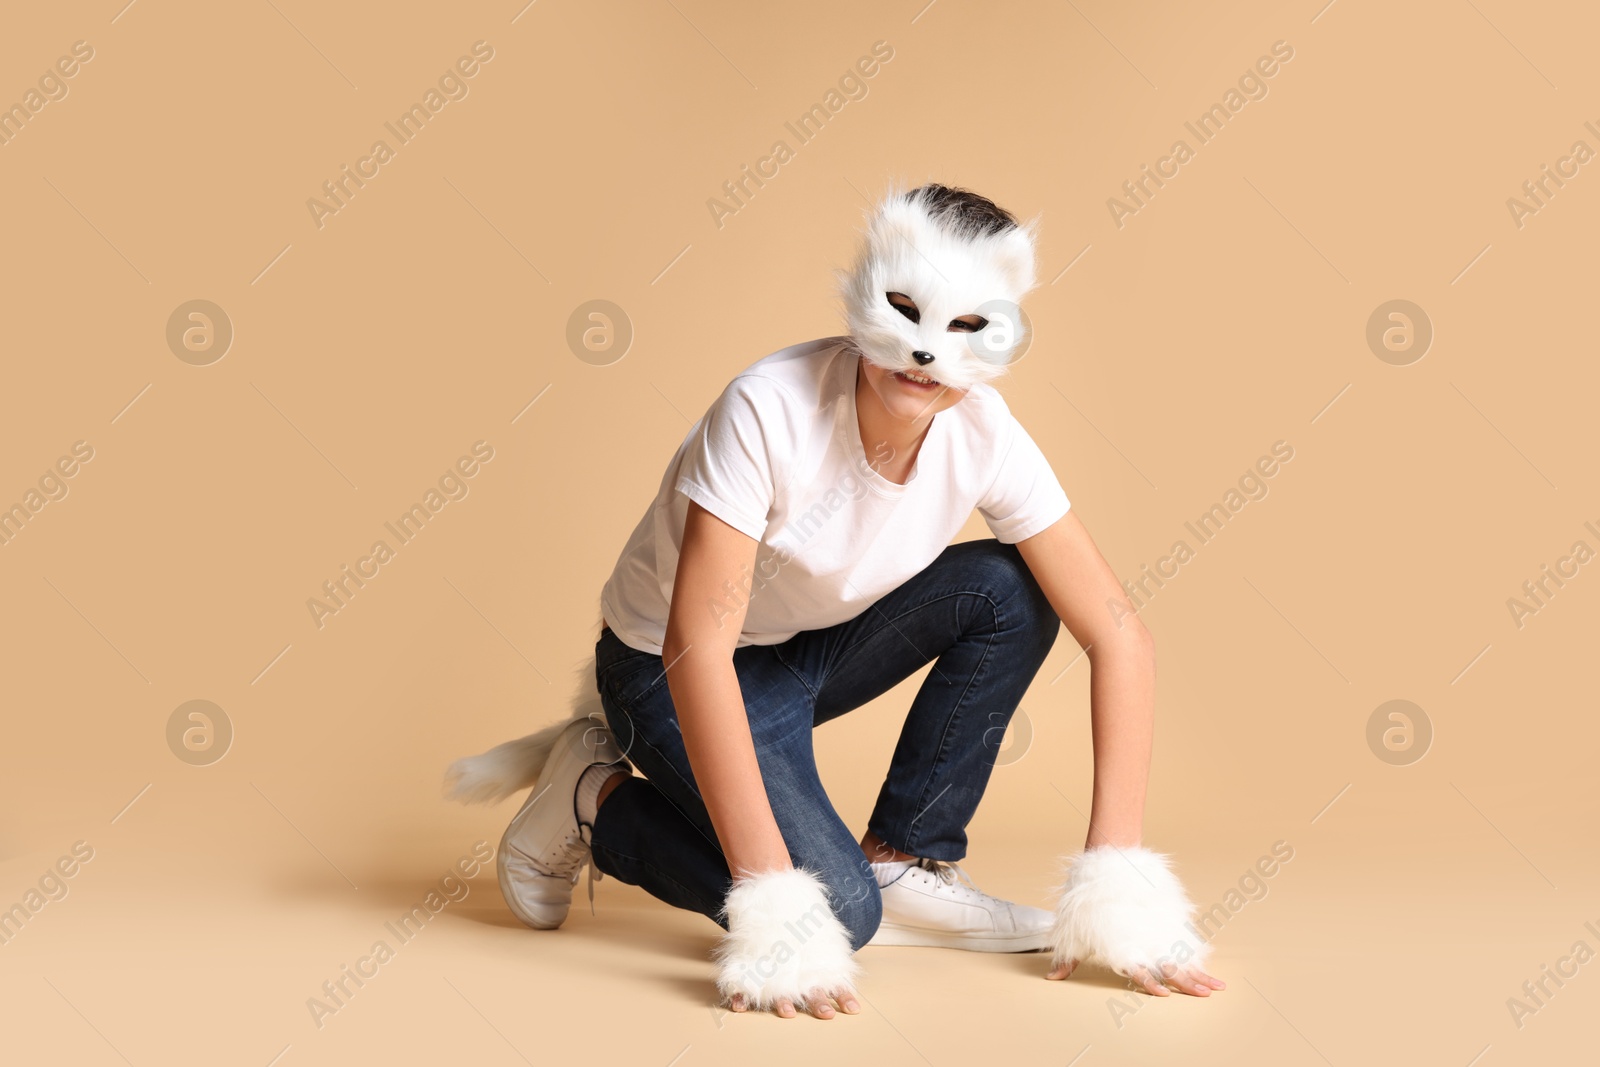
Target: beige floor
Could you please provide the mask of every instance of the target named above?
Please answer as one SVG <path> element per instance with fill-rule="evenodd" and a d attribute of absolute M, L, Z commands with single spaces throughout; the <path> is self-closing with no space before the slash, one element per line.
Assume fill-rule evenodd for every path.
<path fill-rule="evenodd" d="M 504 1064 L 596 1055 L 602 1063 L 905 1062 L 956 1064 L 1006 1055 L 1044 1063 L 1154 1063 L 1180 1056 L 1197 1063 L 1580 1063 L 1593 1038 L 1594 979 L 1586 966 L 1518 1030 L 1505 1003 L 1575 942 L 1600 943 L 1581 921 L 1600 922 L 1593 863 L 1537 824 L 1545 805 L 1577 804 L 1577 790 L 1559 781 L 1496 814 L 1541 861 L 1537 870 L 1438 774 L 1402 795 L 1382 768 L 1353 770 L 1350 788 L 1324 809 L 1335 790 L 1285 784 L 1270 803 L 1255 803 L 1233 778 L 1217 781 L 1210 803 L 1158 799 L 1157 835 L 1185 842 L 1183 868 L 1193 894 L 1208 909 L 1221 903 L 1213 969 L 1230 987 L 1210 1000 L 1135 996 L 1108 973 L 1086 970 L 1066 984 L 1043 980 L 1043 956 L 867 948 L 863 1016 L 826 1021 L 726 1014 L 713 1007 L 707 957 L 716 928 L 608 878 L 599 882 L 592 916 L 580 889 L 570 921 L 557 933 L 527 931 L 508 915 L 491 874 L 444 887 L 453 899 L 407 941 L 395 926 L 481 838 L 492 846 L 514 804 L 452 820 L 455 835 L 410 839 L 405 860 L 358 869 L 325 856 L 273 805 L 294 802 L 241 782 L 205 797 L 176 776 L 159 781 L 119 816 L 121 799 L 95 788 L 111 815 L 85 834 L 95 853 L 68 882 L 70 894 L 47 905 L 3 950 L 8 1063 L 426 1063 L 449 1057 Z M 1017 900 L 1046 904 L 1052 859 L 1041 838 L 1076 832 L 1080 787 L 1047 767 L 1036 749 L 996 771 L 993 796 L 1038 807 L 1024 825 L 980 811 L 967 868 L 984 887 Z M 333 1011 L 321 988 L 380 942 L 393 953 Z M 1271 878 L 1244 882 L 1249 897 L 1227 895 L 1277 840 L 1295 853 Z M 864 710 L 863 732 L 884 741 L 901 688 Z M 819 734 L 825 762 L 848 753 L 844 719 Z M 43 864 L 38 855 L 4 864 L 5 885 L 19 886 Z M 395 832 L 375 803 L 370 814 L 345 813 L 381 838 Z M 855 782 L 837 785 L 842 807 L 864 810 L 871 793 Z M 332 813 L 296 812 L 295 824 L 326 838 Z"/>
<path fill-rule="evenodd" d="M 0 512 L 31 499 L 26 527 L 0 540 L 0 907 L 30 916 L 0 947 L 0 1064 L 116 1065 L 905 1063 L 1443 1065 L 1595 1063 L 1600 1000 L 1596 669 L 1600 579 L 1572 548 L 1600 549 L 1594 236 L 1600 229 L 1600 23 L 1593 4 L 1336 0 L 804 3 L 498 1 L 424 5 L 99 0 L 8 6 L 0 23 L 0 109 L 23 100 L 27 124 L 0 110 Z M 485 875 L 404 944 L 387 929 L 480 840 L 493 845 L 517 804 L 474 810 L 441 801 L 443 766 L 561 716 L 566 672 L 590 647 L 600 588 L 679 442 L 734 374 L 772 350 L 841 331 L 832 270 L 847 264 L 863 209 L 894 181 L 966 185 L 1041 225 L 1033 345 L 998 388 L 1043 451 L 1118 576 L 1138 580 L 1230 489 L 1254 496 L 1143 607 L 1160 652 L 1157 744 L 1145 840 L 1174 855 L 1195 899 L 1230 910 L 1214 941 L 1226 992 L 1207 1001 L 1133 998 L 1102 973 L 1048 984 L 1042 959 L 869 948 L 861 1018 L 724 1017 L 712 1009 L 707 956 L 716 927 L 611 881 L 555 935 L 518 928 Z M 992 892 L 1045 905 L 1059 854 L 1081 843 L 1089 793 L 1086 665 L 1065 633 L 1028 696 L 1009 752 L 971 828 L 970 874 Z M 891 752 L 910 684 L 818 733 L 822 774 L 843 816 L 860 828 Z M 334 612 L 324 591 L 430 491 L 440 507 Z M 383 939 L 393 957 L 320 1020 L 307 1003 Z M 1386 750 L 1383 705 L 1410 700 L 1432 736 Z M 1240 480 L 1278 442 L 1295 452 L 1264 485 Z M 1295 858 L 1259 886 L 1247 873 L 1280 840 Z M 184 736 L 194 700 L 210 701 L 211 736 Z M 400 141 L 388 128 L 416 102 L 426 128 Z M 1229 118 L 1202 143 L 1188 128 L 1216 104 Z M 1532 581 L 1547 583 L 1536 613 L 1510 611 Z M 827 126 L 802 139 L 790 127 L 817 106 Z"/>

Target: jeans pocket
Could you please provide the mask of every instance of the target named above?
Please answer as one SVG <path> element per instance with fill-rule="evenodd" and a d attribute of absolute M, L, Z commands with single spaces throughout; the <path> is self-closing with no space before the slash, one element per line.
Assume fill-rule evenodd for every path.
<path fill-rule="evenodd" d="M 622 642 L 611 633 L 603 633 L 596 649 L 597 683 L 603 695 L 630 713 L 665 681 L 665 673 L 660 656 L 635 649 Z"/>

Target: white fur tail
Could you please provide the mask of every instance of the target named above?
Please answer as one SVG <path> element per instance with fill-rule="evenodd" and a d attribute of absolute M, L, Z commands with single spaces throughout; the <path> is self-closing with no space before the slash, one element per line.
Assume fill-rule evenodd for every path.
<path fill-rule="evenodd" d="M 530 735 L 500 744 L 481 754 L 460 758 L 449 765 L 445 773 L 446 797 L 464 803 L 494 803 L 535 784 L 555 742 L 570 720 L 563 720 Z"/>
<path fill-rule="evenodd" d="M 559 721 L 527 736 L 502 743 L 482 753 L 457 759 L 445 770 L 444 787 L 446 798 L 469 804 L 498 802 L 521 790 L 535 785 L 560 734 L 575 720 L 589 718 L 605 721 L 595 681 L 595 660 L 592 654 L 579 669 L 577 687 L 571 701 L 571 712 Z"/>

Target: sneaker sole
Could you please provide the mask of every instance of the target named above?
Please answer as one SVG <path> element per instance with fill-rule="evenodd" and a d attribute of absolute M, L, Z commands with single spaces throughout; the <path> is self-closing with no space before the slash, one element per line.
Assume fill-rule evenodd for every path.
<path fill-rule="evenodd" d="M 882 922 L 868 945 L 944 948 L 988 952 L 1034 952 L 1049 948 L 1049 933 L 983 936 L 968 934 L 942 932 Z"/>

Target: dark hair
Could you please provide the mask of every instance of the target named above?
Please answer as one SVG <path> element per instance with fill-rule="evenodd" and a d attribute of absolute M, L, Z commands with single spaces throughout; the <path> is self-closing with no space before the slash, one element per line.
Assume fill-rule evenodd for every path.
<path fill-rule="evenodd" d="M 905 193 L 906 201 L 920 202 L 933 220 L 955 235 L 967 239 L 997 235 L 1017 227 L 1017 221 L 1011 214 L 987 198 L 965 189 L 930 183 Z"/>

